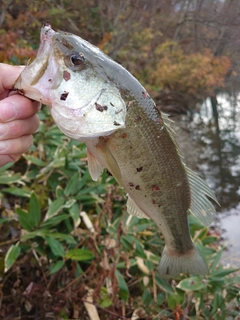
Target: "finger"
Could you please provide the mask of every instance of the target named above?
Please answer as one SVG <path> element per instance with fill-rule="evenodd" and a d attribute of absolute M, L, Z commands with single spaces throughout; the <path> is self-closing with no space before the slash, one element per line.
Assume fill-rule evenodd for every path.
<path fill-rule="evenodd" d="M 21 154 L 16 154 L 18 155 L 0 155 L 0 167 L 1 167 L 6 164 L 11 162 L 15 162 L 16 161 L 20 158 Z"/>
<path fill-rule="evenodd" d="M 32 145 L 33 139 L 32 135 L 24 135 L 26 136 L 19 137 L 19 138 L 1 141 L 0 142 L 0 155 L 14 155 L 21 154 L 27 151 L 30 147 Z"/>
<path fill-rule="evenodd" d="M 16 94 L 8 97 L 1 101 L 0 102 L 0 122 L 6 122 L 11 121 L 15 119 L 23 119 L 28 118 L 38 111 L 39 111 L 40 107 L 40 106 L 39 102 L 33 101 L 20 95 Z"/>
<path fill-rule="evenodd" d="M 17 120 L 6 123 L 0 123 L 0 141 L 18 138 L 19 137 L 27 135 L 32 134 L 38 129 L 39 123 L 39 119 L 37 115 L 35 115 L 23 120 Z"/>
<path fill-rule="evenodd" d="M 24 68 L 24 66 L 13 66 L 1 63 L 0 64 L 0 72 L 1 76 L 0 83 L 0 94 L 5 91 L 12 89 L 15 82 L 21 72 Z"/>

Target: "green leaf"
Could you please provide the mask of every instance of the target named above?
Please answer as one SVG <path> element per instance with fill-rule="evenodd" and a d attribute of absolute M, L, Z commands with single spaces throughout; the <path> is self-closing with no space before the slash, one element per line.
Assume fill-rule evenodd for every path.
<path fill-rule="evenodd" d="M 50 267 L 49 273 L 52 274 L 56 273 L 57 272 L 64 266 L 65 262 L 64 260 L 61 260 L 57 261 L 54 265 L 53 263 Z"/>
<path fill-rule="evenodd" d="M 148 306 L 149 305 L 153 303 L 153 296 L 150 292 L 149 289 L 145 289 L 142 296 L 142 300 L 143 304 Z"/>
<path fill-rule="evenodd" d="M 10 219 L 8 218 L 0 218 L 0 224 L 4 224 L 5 222 L 9 222 Z"/>
<path fill-rule="evenodd" d="M 61 209 L 65 201 L 66 200 L 62 197 L 61 197 L 57 199 L 52 202 L 51 205 L 50 205 L 45 217 L 45 221 L 54 216 L 58 214 L 58 213 Z"/>
<path fill-rule="evenodd" d="M 215 293 L 214 296 L 214 298 L 211 304 L 212 306 L 212 310 L 211 314 L 213 315 L 214 313 L 215 315 L 214 319 L 218 320 L 223 319 L 225 319 L 224 313 L 225 307 L 225 303 L 224 299 L 221 294 L 217 293 Z M 221 313 L 220 313 L 218 318 L 218 314 L 216 314 L 219 309 Z M 221 318 L 220 316 L 221 314 Z"/>
<path fill-rule="evenodd" d="M 211 244 L 212 243 L 216 242 L 217 238 L 218 237 L 210 236 L 212 237 L 209 236 L 207 237 L 202 240 L 203 245 Z"/>
<path fill-rule="evenodd" d="M 0 184 L 7 184 L 18 183 L 22 176 L 22 175 L 17 173 L 15 174 L 7 174 L 9 175 L 5 174 L 4 176 L 4 174 L 0 176 Z"/>
<path fill-rule="evenodd" d="M 33 192 L 30 198 L 29 211 L 30 217 L 32 221 L 31 220 L 32 226 L 33 228 L 39 225 L 39 224 L 41 220 L 41 210 L 39 201 L 35 193 Z"/>
<path fill-rule="evenodd" d="M 4 165 L 5 166 L 0 167 L 0 173 L 4 172 L 5 174 L 6 170 L 7 170 L 15 164 L 12 162 L 9 163 Z"/>
<path fill-rule="evenodd" d="M 74 203 L 69 210 L 69 213 L 72 218 L 74 222 L 77 222 L 78 221 L 80 216 L 80 212 L 79 205 L 76 203 Z"/>
<path fill-rule="evenodd" d="M 41 237 L 45 239 L 46 235 L 50 232 L 49 231 L 48 229 L 37 229 L 37 230 L 24 234 L 21 238 L 21 242 L 23 242 L 29 239 L 32 239 L 36 237 Z"/>
<path fill-rule="evenodd" d="M 67 219 L 69 219 L 69 215 L 67 214 L 60 214 L 56 216 L 54 216 L 45 221 L 41 224 L 41 227 L 52 227 Z"/>
<path fill-rule="evenodd" d="M 168 304 L 169 308 L 171 308 L 173 310 L 184 301 L 184 295 L 181 295 L 177 293 L 173 293 L 175 294 L 170 294 L 168 297 Z"/>
<path fill-rule="evenodd" d="M 218 265 L 221 258 L 223 251 L 223 247 L 220 251 L 215 254 L 214 255 L 214 259 L 211 265 L 211 269 L 212 271 L 216 269 L 217 265 Z"/>
<path fill-rule="evenodd" d="M 76 203 L 76 200 L 74 199 L 69 199 L 63 206 L 63 208 L 69 209 L 70 208 Z"/>
<path fill-rule="evenodd" d="M 176 287 L 184 291 L 197 291 L 203 289 L 207 287 L 207 283 L 205 279 L 203 282 L 203 279 L 199 276 L 192 276 L 194 277 L 190 277 L 179 282 L 178 286 Z"/>
<path fill-rule="evenodd" d="M 55 158 L 48 166 L 51 168 L 58 168 L 63 167 L 65 166 L 66 158 L 64 157 L 60 157 L 62 158 Z"/>
<path fill-rule="evenodd" d="M 80 261 L 84 261 L 89 260 L 94 258 L 95 256 L 90 250 L 84 249 L 72 249 L 66 253 L 65 258 Z"/>
<path fill-rule="evenodd" d="M 240 269 L 238 268 L 239 269 L 235 268 L 227 268 L 229 269 L 219 270 L 218 270 L 214 272 L 211 274 L 211 278 L 220 278 L 220 279 L 224 277 L 229 274 L 236 272 Z"/>
<path fill-rule="evenodd" d="M 27 190 L 23 189 L 25 188 L 9 187 L 11 188 L 3 188 L 2 191 L 3 192 L 11 194 L 22 197 L 28 197 L 28 199 L 31 195 L 31 192 Z"/>
<path fill-rule="evenodd" d="M 5 257 L 5 267 L 4 271 L 7 272 L 16 261 L 20 254 L 21 250 L 21 248 L 17 245 L 11 245 L 11 247 L 9 248 Z"/>
<path fill-rule="evenodd" d="M 19 220 L 20 224 L 22 227 L 24 229 L 28 231 L 33 231 L 34 227 L 32 222 L 32 218 L 29 212 L 26 211 L 19 208 L 18 209 L 17 207 L 16 212 L 19 216 Z"/>
<path fill-rule="evenodd" d="M 107 308 L 111 306 L 112 304 L 112 300 L 110 298 L 106 288 L 105 287 L 101 287 L 100 294 L 100 298 L 98 302 L 97 302 L 99 306 L 103 308 Z"/>
<path fill-rule="evenodd" d="M 156 283 L 161 289 L 167 293 L 171 293 L 170 294 L 174 293 L 174 291 L 170 284 L 168 284 L 167 280 L 162 278 L 159 278 L 161 277 L 157 274 L 155 274 L 155 279 Z"/>
<path fill-rule="evenodd" d="M 65 253 L 65 251 L 63 247 L 59 241 L 54 238 L 50 236 L 46 236 L 48 237 L 45 237 L 45 239 L 47 242 L 52 252 L 55 256 L 58 256 L 63 257 Z"/>
<path fill-rule="evenodd" d="M 135 252 L 136 256 L 138 256 L 144 259 L 146 259 L 147 258 L 145 253 L 144 250 L 143 244 L 137 239 L 135 238 L 134 242 L 135 242 L 136 249 Z"/>
<path fill-rule="evenodd" d="M 57 238 L 65 241 L 70 244 L 76 245 L 76 242 L 72 235 L 67 234 L 54 232 L 53 234 L 52 232 L 47 234 L 50 234 L 48 235 L 54 238 Z"/>
<path fill-rule="evenodd" d="M 30 155 L 23 154 L 23 157 L 27 160 L 36 165 L 44 167 L 46 166 L 46 163 L 40 159 Z"/>
<path fill-rule="evenodd" d="M 68 183 L 64 191 L 64 194 L 67 196 L 77 194 L 78 190 L 79 190 L 79 186 L 80 178 L 79 172 L 76 172 L 71 178 Z"/>
<path fill-rule="evenodd" d="M 115 271 L 115 275 L 118 281 L 119 292 L 118 293 L 120 297 L 121 298 L 126 302 L 128 300 L 129 294 L 129 290 L 126 282 L 124 278 L 120 272 L 116 269 Z"/>
<path fill-rule="evenodd" d="M 111 299 L 106 297 L 105 299 L 98 303 L 98 305 L 102 308 L 107 308 L 111 306 L 112 304 L 112 300 Z"/>
<path fill-rule="evenodd" d="M 78 186 L 78 190 L 80 190 L 86 185 L 86 181 L 90 179 L 90 175 L 87 169 L 86 171 L 79 181 Z"/>

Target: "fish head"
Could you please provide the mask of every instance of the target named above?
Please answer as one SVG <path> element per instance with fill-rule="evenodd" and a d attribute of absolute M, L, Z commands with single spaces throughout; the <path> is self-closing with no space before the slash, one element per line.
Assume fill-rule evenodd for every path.
<path fill-rule="evenodd" d="M 125 127 L 126 105 L 116 84 L 112 82 L 111 78 L 105 71 L 105 67 L 106 61 L 112 61 L 99 49 L 76 35 L 64 32 L 55 32 L 48 23 L 41 28 L 40 45 L 37 55 L 33 62 L 27 65 L 18 78 L 14 86 L 17 91 L 25 96 L 43 103 L 49 106 L 55 122 L 63 133 L 72 138 L 77 140 L 84 141 L 88 138 L 108 135 L 121 128 Z"/>

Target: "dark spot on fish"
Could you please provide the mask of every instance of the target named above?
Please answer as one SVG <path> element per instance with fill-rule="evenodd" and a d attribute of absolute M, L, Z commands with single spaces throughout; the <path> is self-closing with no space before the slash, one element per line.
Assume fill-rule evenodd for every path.
<path fill-rule="evenodd" d="M 149 96 L 147 92 L 146 91 L 144 92 L 143 90 L 142 95 L 144 98 L 148 98 Z"/>
<path fill-rule="evenodd" d="M 162 205 L 158 205 L 158 208 L 162 207 L 160 206 Z"/>
<path fill-rule="evenodd" d="M 48 79 L 49 82 L 52 82 L 52 79 Z"/>
<path fill-rule="evenodd" d="M 152 191 L 159 191 L 160 189 L 160 187 L 155 185 L 155 186 L 152 187 Z"/>
<path fill-rule="evenodd" d="M 152 204 L 156 204 L 156 201 L 152 199 Z"/>
<path fill-rule="evenodd" d="M 140 186 L 138 185 L 136 186 L 135 187 L 136 190 L 140 190 Z"/>
<path fill-rule="evenodd" d="M 115 111 L 115 114 L 118 114 L 124 110 L 122 109 L 118 111 Z"/>
<path fill-rule="evenodd" d="M 134 183 L 130 182 L 129 181 L 129 186 L 132 187 L 134 187 Z"/>
<path fill-rule="evenodd" d="M 137 168 L 136 167 L 137 172 L 141 172 L 143 169 L 142 165 L 141 167 Z"/>
<path fill-rule="evenodd" d="M 147 197 L 147 195 L 144 196 Z"/>
<path fill-rule="evenodd" d="M 135 119 L 135 122 L 137 122 L 141 120 L 142 118 L 143 117 L 139 116 Z"/>
<path fill-rule="evenodd" d="M 124 139 L 124 137 L 125 139 L 127 135 L 125 134 L 127 133 L 122 133 L 121 137 Z"/>
<path fill-rule="evenodd" d="M 114 108 L 114 104 L 110 102 L 111 106 L 113 106 Z"/>
<path fill-rule="evenodd" d="M 122 125 L 117 122 L 115 120 L 113 124 L 116 126 L 119 126 Z"/>
<path fill-rule="evenodd" d="M 65 92 L 61 94 L 60 100 L 66 101 L 65 100 L 67 99 L 69 92 Z"/>
<path fill-rule="evenodd" d="M 64 70 L 63 75 L 63 79 L 66 81 L 70 80 L 71 76 L 71 74 L 66 70 Z"/>
<path fill-rule="evenodd" d="M 101 112 L 103 112 L 103 111 L 108 109 L 108 107 L 106 106 L 101 106 L 100 104 L 96 103 L 95 104 L 96 110 L 97 110 Z"/>

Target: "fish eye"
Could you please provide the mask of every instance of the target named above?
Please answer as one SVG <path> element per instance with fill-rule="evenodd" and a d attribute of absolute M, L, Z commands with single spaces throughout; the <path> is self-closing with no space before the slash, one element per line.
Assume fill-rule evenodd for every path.
<path fill-rule="evenodd" d="M 70 59 L 72 63 L 74 66 L 78 66 L 82 65 L 85 61 L 85 58 L 84 57 L 81 53 L 75 52 L 70 56 Z"/>

